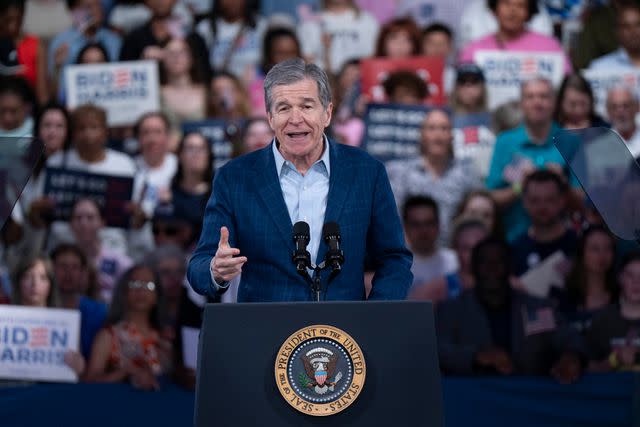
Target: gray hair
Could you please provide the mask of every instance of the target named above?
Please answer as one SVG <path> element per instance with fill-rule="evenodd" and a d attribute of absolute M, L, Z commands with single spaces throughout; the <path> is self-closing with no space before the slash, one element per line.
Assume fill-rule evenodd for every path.
<path fill-rule="evenodd" d="M 634 103 L 638 103 L 639 101 L 638 95 L 635 90 L 628 85 L 623 83 L 618 83 L 613 86 L 607 90 L 606 97 L 606 105 L 609 105 L 610 99 L 614 92 L 624 92 L 630 96 Z"/>
<path fill-rule="evenodd" d="M 152 268 L 157 269 L 159 264 L 163 261 L 167 259 L 177 259 L 186 264 L 186 259 L 184 251 L 178 246 L 174 244 L 166 244 L 159 246 L 152 252 L 148 253 L 144 260 L 145 264 L 149 264 Z"/>
<path fill-rule="evenodd" d="M 265 77 L 264 83 L 265 103 L 267 112 L 271 112 L 272 102 L 272 91 L 275 86 L 290 85 L 306 79 L 310 79 L 317 82 L 320 101 L 325 111 L 331 102 L 331 90 L 327 74 L 318 66 L 312 63 L 306 63 L 301 57 L 287 60 L 281 62 L 272 67 Z"/>
<path fill-rule="evenodd" d="M 527 86 L 532 83 L 543 83 L 547 85 L 551 93 L 555 96 L 555 89 L 552 81 L 548 78 L 539 74 L 523 79 L 520 86 L 520 94 L 522 95 Z"/>

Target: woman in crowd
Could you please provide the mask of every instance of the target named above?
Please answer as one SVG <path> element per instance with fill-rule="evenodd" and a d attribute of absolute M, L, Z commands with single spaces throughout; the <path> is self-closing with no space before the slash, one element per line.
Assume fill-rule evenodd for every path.
<path fill-rule="evenodd" d="M 210 81 L 208 111 L 208 117 L 218 119 L 232 120 L 243 119 L 251 115 L 251 110 L 249 98 L 247 91 L 240 79 L 227 72 L 221 72 L 214 75 Z"/>
<path fill-rule="evenodd" d="M 595 113 L 594 108 L 594 98 L 592 89 L 590 84 L 581 74 L 572 74 L 565 77 L 559 89 L 557 97 L 554 118 L 556 122 L 566 129 L 577 129 L 590 127 L 609 126 L 604 120 Z"/>
<path fill-rule="evenodd" d="M 250 119 L 245 123 L 241 140 L 241 154 L 248 153 L 268 146 L 272 141 L 274 137 L 274 133 L 269 124 L 266 118 L 260 117 L 255 117 Z"/>
<path fill-rule="evenodd" d="M 85 45 L 78 53 L 77 58 L 75 62 L 77 64 L 97 64 L 109 62 L 109 55 L 106 48 L 101 43 L 97 42 L 90 42 Z"/>
<path fill-rule="evenodd" d="M 23 77 L 27 81 L 34 92 L 35 92 L 38 103 L 43 104 L 48 100 L 47 78 L 46 75 L 46 52 L 41 41 L 38 37 L 23 33 L 22 28 L 25 11 L 25 0 L 5 0 L 0 3 L 0 21 L 2 24 L 0 27 L 0 38 L 6 38 L 12 41 L 17 51 L 17 61 L 21 67 L 16 75 Z"/>
<path fill-rule="evenodd" d="M 247 75 L 245 79 L 247 86 L 251 102 L 252 112 L 253 116 L 265 116 L 266 112 L 263 88 L 264 78 L 270 69 L 276 64 L 285 60 L 302 57 L 300 42 L 295 32 L 287 27 L 276 26 L 267 30 L 264 36 L 262 47 L 262 60 L 260 65 L 252 75 Z"/>
<path fill-rule="evenodd" d="M 487 176 L 496 138 L 492 130 L 493 118 L 487 107 L 487 90 L 484 75 L 481 69 L 475 64 L 459 64 L 456 74 L 455 83 L 450 98 L 450 103 L 454 114 L 453 121 L 455 130 L 455 150 L 457 156 L 472 159 L 480 176 Z"/>
<path fill-rule="evenodd" d="M 133 386 L 146 390 L 159 390 L 159 377 L 167 372 L 170 359 L 170 344 L 161 338 L 163 295 L 157 273 L 150 267 L 143 264 L 136 264 L 123 275 L 116 288 L 107 320 L 107 326 L 98 333 L 93 346 L 86 376 L 87 382 L 115 382 L 130 381 Z"/>
<path fill-rule="evenodd" d="M 266 27 L 266 21 L 259 16 L 259 6 L 256 0 L 218 0 L 213 3 L 211 10 L 210 18 L 202 21 L 196 26 L 196 31 L 205 41 L 210 54 L 209 61 L 212 69 L 216 72 L 228 72 L 241 79 L 247 72 L 251 72 L 260 62 L 261 44 Z"/>
<path fill-rule="evenodd" d="M 410 195 L 430 195 L 438 204 L 440 212 L 440 242 L 446 244 L 448 240 L 450 223 L 457 207 L 468 192 L 478 187 L 480 182 L 470 161 L 456 158 L 453 151 L 453 133 L 450 119 L 446 111 L 439 109 L 432 109 L 424 118 L 421 133 L 421 155 L 407 160 L 398 160 L 387 163 L 387 168 L 391 185 L 395 196 L 397 206 L 402 207 Z"/>
<path fill-rule="evenodd" d="M 331 132 L 338 141 L 345 144 L 353 146 L 359 146 L 361 142 L 364 131 L 364 124 L 361 118 L 365 111 L 367 99 L 361 94 L 360 77 L 360 61 L 357 59 L 346 61 L 332 84 L 333 94 L 334 115 L 331 125 Z"/>
<path fill-rule="evenodd" d="M 213 175 L 213 159 L 208 141 L 201 134 L 193 132 L 185 135 L 178 148 L 178 169 L 171 183 L 171 197 L 169 202 L 173 209 L 171 216 L 189 229 L 190 238 L 186 239 L 189 246 L 195 243 L 199 237 L 202 226 L 202 219 L 205 207 L 210 195 Z"/>
<path fill-rule="evenodd" d="M 414 20 L 408 17 L 394 19 L 383 26 L 377 39 L 375 57 L 384 57 L 392 59 L 405 58 L 419 55 L 421 47 L 421 34 Z"/>
<path fill-rule="evenodd" d="M 303 16 L 298 31 L 302 45 L 303 54 L 311 61 L 316 63 L 329 73 L 336 74 L 347 60 L 368 57 L 374 54 L 376 42 L 380 26 L 374 16 L 367 12 L 359 9 L 354 0 L 322 0 L 322 9 L 319 16 Z"/>
<path fill-rule="evenodd" d="M 14 272 L 13 283 L 13 287 L 12 304 L 22 306 L 44 308 L 56 308 L 60 307 L 59 297 L 53 272 L 50 261 L 46 257 L 33 255 L 23 259 Z M 85 359 L 80 353 L 70 350 L 65 353 L 64 358 L 65 363 L 79 375 L 83 374 L 85 367 Z"/>
<path fill-rule="evenodd" d="M 594 316 L 617 300 L 618 288 L 614 270 L 616 256 L 616 242 L 614 237 L 604 226 L 595 226 L 587 229 L 583 234 L 579 244 L 574 262 L 565 282 L 564 290 L 557 295 L 558 301 L 558 310 L 577 331 L 584 332 L 588 328 Z"/>
<path fill-rule="evenodd" d="M 178 129 L 183 121 L 195 121 L 204 119 L 206 115 L 207 92 L 204 80 L 203 71 L 199 69 L 197 64 L 193 59 L 193 53 L 189 44 L 184 39 L 172 38 L 163 49 L 163 56 L 160 65 L 161 89 L 161 99 L 162 109 L 172 122 L 172 128 Z"/>
<path fill-rule="evenodd" d="M 589 370 L 597 372 L 603 372 L 621 370 L 632 370 L 636 371 L 640 369 L 640 348 L 637 343 L 640 336 L 640 252 L 630 252 L 624 258 L 621 264 L 618 278 L 620 286 L 620 297 L 616 304 L 610 305 L 594 318 L 586 334 L 586 341 L 590 359 Z"/>
<path fill-rule="evenodd" d="M 4 112 L 0 116 L 0 137 L 21 137 L 31 135 L 33 131 L 33 122 L 32 113 L 34 108 L 33 101 L 33 94 L 28 85 L 27 81 L 20 77 L 0 75 L 0 111 Z"/>
<path fill-rule="evenodd" d="M 115 285 L 120 276 L 132 265 L 132 261 L 126 254 L 110 249 L 108 244 L 103 241 L 105 223 L 99 206 L 93 199 L 83 198 L 76 201 L 72 208 L 69 224 L 76 244 L 80 247 L 87 259 L 89 264 L 94 267 L 97 275 L 98 293 L 99 299 L 107 303 L 111 301 Z"/>
<path fill-rule="evenodd" d="M 522 51 L 560 53 L 564 60 L 564 73 L 571 73 L 571 65 L 559 42 L 555 38 L 532 31 L 527 28 L 527 23 L 538 11 L 537 0 L 531 0 L 516 2 L 509 0 L 489 0 L 489 6 L 495 15 L 498 23 L 498 28 L 497 32 L 480 38 L 467 44 L 463 49 L 459 59 L 460 64 L 474 62 L 476 53 L 482 50 Z"/>
<path fill-rule="evenodd" d="M 494 237 L 503 238 L 503 231 L 497 204 L 488 191 L 483 189 L 478 189 L 469 192 L 466 194 L 457 208 L 454 216 L 454 220 L 467 217 L 474 217 L 479 219 L 484 222 L 491 235 Z"/>
<path fill-rule="evenodd" d="M 471 267 L 471 254 L 475 245 L 489 236 L 489 230 L 484 222 L 477 218 L 472 216 L 460 218 L 456 221 L 452 232 L 451 241 L 451 248 L 455 250 L 458 260 L 459 268 L 457 272 L 438 278 L 430 283 L 422 286 L 412 288 L 411 292 L 408 298 L 418 300 L 428 300 L 434 302 L 439 302 L 448 299 L 456 298 L 462 291 L 473 288 L 475 284 L 473 273 Z"/>

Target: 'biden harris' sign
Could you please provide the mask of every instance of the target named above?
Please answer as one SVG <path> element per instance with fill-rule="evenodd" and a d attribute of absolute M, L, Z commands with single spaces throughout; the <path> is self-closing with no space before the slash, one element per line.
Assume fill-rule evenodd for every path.
<path fill-rule="evenodd" d="M 71 110 L 83 104 L 94 104 L 103 108 L 107 111 L 108 122 L 110 126 L 128 125 L 135 123 L 140 116 L 147 112 L 159 110 L 159 84 L 157 64 L 153 61 L 131 61 L 113 63 L 78 65 L 73 65 L 65 67 L 65 80 L 67 107 Z"/>
<path fill-rule="evenodd" d="M 72 310 L 48 308 L 39 308 L 3 305 L 0 311 L 0 378 L 9 379 L 66 382 L 78 382 L 77 374 L 64 362 L 65 354 L 70 351 L 78 352 L 79 342 L 80 314 L 78 310 Z"/>

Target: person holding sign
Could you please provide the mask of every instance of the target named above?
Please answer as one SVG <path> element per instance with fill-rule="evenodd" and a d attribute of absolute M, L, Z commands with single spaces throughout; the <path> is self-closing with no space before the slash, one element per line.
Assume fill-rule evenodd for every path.
<path fill-rule="evenodd" d="M 553 38 L 527 29 L 527 23 L 537 11 L 537 0 L 489 0 L 489 7 L 495 15 L 498 22 L 498 31 L 494 33 L 471 42 L 464 47 L 459 58 L 459 62 L 466 63 L 475 61 L 476 52 L 483 50 L 529 52 L 540 52 L 561 53 L 564 58 L 564 73 L 570 73 L 572 68 L 569 60 L 566 56 L 559 42 Z"/>
<path fill-rule="evenodd" d="M 17 267 L 14 273 L 13 282 L 13 287 L 12 304 L 22 306 L 44 308 L 57 308 L 60 304 L 54 274 L 49 260 L 43 257 L 37 256 L 24 259 Z M 68 350 L 64 355 L 64 361 L 78 376 L 82 375 L 85 369 L 86 362 L 83 356 L 79 352 L 72 350 Z"/>
<path fill-rule="evenodd" d="M 280 301 L 309 300 L 313 297 L 308 283 L 297 271 L 291 257 L 294 247 L 292 239 L 292 225 L 300 221 L 307 222 L 310 227 L 309 253 L 313 264 L 321 263 L 328 248 L 321 240 L 323 224 L 333 222 L 339 223 L 345 260 L 340 273 L 325 291 L 326 300 L 365 300 L 364 265 L 366 255 L 377 268 L 369 298 L 379 300 L 404 299 L 412 280 L 410 252 L 406 249 L 399 217 L 384 166 L 362 150 L 330 142 L 323 132 L 332 119 L 331 91 L 326 73 L 314 64 L 307 64 L 300 58 L 279 63 L 270 70 L 265 79 L 265 98 L 269 123 L 276 135 L 270 146 L 233 160 L 219 170 L 214 180 L 212 195 L 206 209 L 201 238 L 189 264 L 188 281 L 198 293 L 214 296 L 227 291 L 230 281 L 242 274 L 238 292 L 238 301 Z"/>

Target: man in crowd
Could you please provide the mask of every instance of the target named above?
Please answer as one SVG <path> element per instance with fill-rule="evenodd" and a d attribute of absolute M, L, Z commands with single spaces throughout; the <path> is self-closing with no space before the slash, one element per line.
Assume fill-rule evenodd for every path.
<path fill-rule="evenodd" d="M 117 61 L 120 52 L 121 40 L 119 35 L 103 26 L 104 20 L 104 15 L 100 0 L 68 0 L 67 3 L 70 9 L 73 20 L 73 26 L 67 30 L 57 35 L 50 43 L 48 49 L 48 64 L 49 76 L 54 79 L 65 65 L 76 63 L 78 55 L 84 46 L 91 42 L 100 43 L 106 50 L 109 61 Z M 62 72 L 58 75 L 62 79 Z"/>
<path fill-rule="evenodd" d="M 575 177 L 571 175 L 563 158 L 553 144 L 553 136 L 560 128 L 553 122 L 554 100 L 553 86 L 549 80 L 539 77 L 523 82 L 521 89 L 521 106 L 524 117 L 524 123 L 515 129 L 501 133 L 497 139 L 486 183 L 497 203 L 504 211 L 504 222 L 508 240 L 512 241 L 528 229 L 530 221 L 523 207 L 521 195 L 524 178 L 535 170 L 541 168 L 549 169 L 570 180 L 573 187 L 579 186 Z M 581 197 L 577 189 L 571 194 L 572 200 Z"/>
<path fill-rule="evenodd" d="M 612 52 L 593 60 L 589 66 L 589 69 L 596 70 L 608 70 L 617 69 L 636 70 L 640 65 L 640 4 L 631 4 L 620 5 L 617 10 L 616 23 L 615 27 L 619 48 Z"/>
<path fill-rule="evenodd" d="M 531 226 L 526 231 L 516 238 L 512 245 L 513 261 L 513 272 L 516 276 L 520 276 L 558 251 L 562 252 L 565 263 L 574 256 L 577 246 L 577 237 L 575 232 L 566 226 L 564 218 L 568 188 L 564 179 L 554 172 L 547 170 L 537 170 L 529 175 L 525 180 L 523 186 L 523 205 L 531 221 Z"/>
<path fill-rule="evenodd" d="M 439 304 L 436 320 L 440 366 L 444 373 L 454 375 L 510 375 L 514 374 L 537 375 L 551 375 L 559 381 L 565 383 L 576 381 L 582 372 L 581 356 L 583 352 L 582 342 L 575 332 L 564 326 L 547 301 L 533 298 L 512 289 L 509 282 L 509 246 L 502 241 L 490 238 L 475 245 L 472 254 L 472 269 L 475 281 L 475 288 L 463 292 L 458 298 Z"/>
<path fill-rule="evenodd" d="M 407 240 L 414 257 L 411 271 L 414 275 L 413 286 L 425 285 L 440 277 L 453 273 L 458 270 L 458 262 L 455 252 L 447 248 L 438 248 L 438 242 L 440 223 L 438 206 L 435 200 L 427 196 L 411 196 L 406 201 L 403 210 L 403 223 Z"/>
<path fill-rule="evenodd" d="M 363 300 L 365 296 L 363 268 L 366 256 L 376 268 L 369 299 L 404 299 L 412 281 L 410 252 L 405 247 L 402 229 L 390 185 L 384 167 L 361 150 L 329 142 L 323 131 L 330 123 L 333 108 L 327 74 L 315 65 L 294 58 L 275 65 L 266 76 L 264 85 L 268 120 L 276 136 L 270 146 L 229 162 L 217 172 L 211 197 L 206 208 L 202 234 L 189 265 L 188 278 L 194 289 L 203 294 L 212 295 L 224 292 L 230 281 L 242 272 L 238 293 L 238 301 L 310 300 L 313 296 L 308 284 L 290 258 L 295 248 L 292 238 L 292 225 L 302 221 L 309 223 L 310 235 L 308 251 L 310 261 L 318 265 L 325 257 L 328 247 L 320 241 L 324 223 L 336 222 L 341 229 L 344 260 L 340 273 L 324 292 L 327 300 Z"/>
<path fill-rule="evenodd" d="M 627 87 L 623 86 L 618 86 L 608 90 L 606 102 L 607 115 L 612 127 L 621 137 L 626 143 L 629 150 L 634 158 L 640 156 L 640 133 L 636 124 L 636 116 L 639 111 L 639 104 L 637 96 L 634 91 Z"/>
<path fill-rule="evenodd" d="M 170 150 L 170 124 L 168 119 L 162 112 L 152 112 L 144 115 L 139 119 L 134 129 L 135 135 L 139 143 L 141 154 L 135 160 L 137 170 L 143 184 L 143 208 L 146 214 L 150 217 L 159 202 L 167 199 L 171 184 L 171 181 L 177 170 L 177 158 Z"/>

